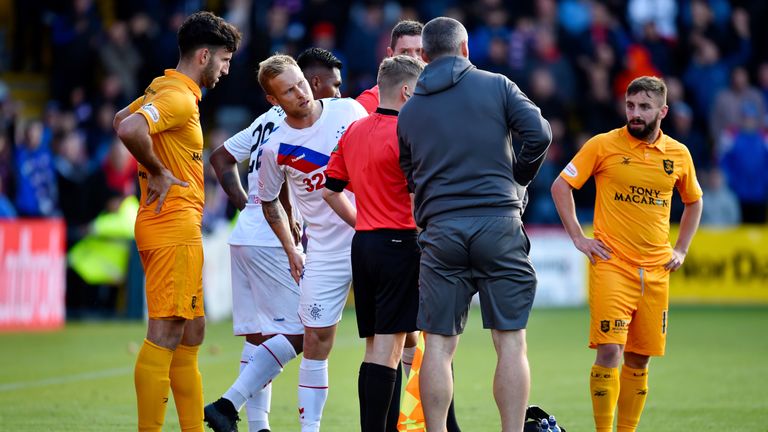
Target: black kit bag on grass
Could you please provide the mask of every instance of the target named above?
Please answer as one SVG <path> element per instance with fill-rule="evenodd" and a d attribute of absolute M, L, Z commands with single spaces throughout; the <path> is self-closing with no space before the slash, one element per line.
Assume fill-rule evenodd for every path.
<path fill-rule="evenodd" d="M 534 405 L 527 406 L 524 427 L 523 432 L 541 432 L 540 425 L 542 419 L 549 419 L 550 414 L 538 406 Z M 557 424 L 562 432 L 566 432 L 566 430 L 558 420 Z"/>

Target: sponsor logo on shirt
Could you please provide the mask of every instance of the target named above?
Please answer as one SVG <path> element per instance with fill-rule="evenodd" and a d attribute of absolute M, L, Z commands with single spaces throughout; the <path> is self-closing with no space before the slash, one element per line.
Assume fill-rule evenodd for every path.
<path fill-rule="evenodd" d="M 297 170 L 308 174 L 325 167 L 328 163 L 330 156 L 324 154 L 314 150 L 300 146 L 295 146 L 285 143 L 280 143 L 278 150 L 277 163 L 280 165 L 288 166 Z"/>
<path fill-rule="evenodd" d="M 140 108 L 140 109 L 148 114 L 155 124 L 158 122 L 160 118 L 160 114 L 156 107 L 154 107 L 152 103 L 148 103 L 144 105 Z"/>
<path fill-rule="evenodd" d="M 614 200 L 624 202 L 652 206 L 669 207 L 669 200 L 660 197 L 661 191 L 655 189 L 631 185 L 628 188 L 628 193 L 615 192 Z"/>
<path fill-rule="evenodd" d="M 567 175 L 571 177 L 575 177 L 578 175 L 578 171 L 573 163 L 571 162 L 564 168 L 563 172 Z"/>
<path fill-rule="evenodd" d="M 613 320 L 601 320 L 600 325 L 600 330 L 605 333 L 612 331 L 614 333 L 627 333 L 629 325 L 629 323 L 627 320 L 619 319 Z"/>

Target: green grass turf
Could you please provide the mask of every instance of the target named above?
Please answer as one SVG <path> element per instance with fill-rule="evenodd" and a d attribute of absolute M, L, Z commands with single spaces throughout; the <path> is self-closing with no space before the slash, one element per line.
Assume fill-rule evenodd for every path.
<path fill-rule="evenodd" d="M 36 334 L 0 334 L 0 431 L 135 431 L 135 406 L 132 373 L 136 350 L 144 335 L 144 324 L 135 322 L 70 323 L 63 332 Z M 768 398 L 764 389 L 768 383 L 768 308 L 672 307 L 666 357 L 652 360 L 649 397 L 639 430 L 644 431 L 696 430 L 701 431 L 768 431 Z M 585 309 L 536 309 L 532 315 L 528 332 L 532 385 L 530 401 L 552 411 L 569 432 L 589 431 L 592 427 L 591 408 L 588 392 L 588 372 L 595 354 L 586 347 L 587 313 Z M 482 329 L 478 310 L 474 309 L 455 360 L 457 416 L 464 432 L 498 431 L 500 427 L 490 385 L 496 360 L 489 333 Z M 362 343 L 357 339 L 353 312 L 346 311 L 330 363 L 330 394 L 323 420 L 323 431 L 358 431 L 356 384 L 357 372 L 362 353 Z M 200 361 L 207 403 L 221 394 L 236 376 L 242 341 L 231 335 L 230 322 L 210 324 Z M 296 385 L 298 361 L 293 361 L 273 384 L 272 429 L 278 431 L 298 431 L 296 415 Z M 179 431 L 174 405 L 169 403 L 165 431 Z"/>

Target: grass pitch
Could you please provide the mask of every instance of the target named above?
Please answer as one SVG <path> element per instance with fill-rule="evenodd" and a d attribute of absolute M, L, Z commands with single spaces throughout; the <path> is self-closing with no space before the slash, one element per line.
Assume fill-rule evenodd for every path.
<path fill-rule="evenodd" d="M 69 324 L 63 331 L 39 334 L 0 334 L 0 431 L 135 431 L 135 397 L 132 377 L 136 351 L 145 333 L 143 322 L 98 322 Z M 685 431 L 768 431 L 768 308 L 671 307 L 667 356 L 651 360 L 649 397 L 639 431 Z M 588 315 L 586 309 L 535 309 L 528 328 L 529 357 L 532 374 L 531 402 L 550 410 L 570 432 L 593 431 L 587 378 L 595 353 L 586 348 Z M 499 431 L 500 425 L 490 386 L 496 359 L 489 332 L 482 330 L 478 309 L 473 309 L 466 333 L 462 336 L 455 362 L 456 379 L 455 395 L 457 416 L 464 432 Z M 323 419 L 323 431 L 359 431 L 356 379 L 364 345 L 356 336 L 354 313 L 346 311 L 330 361 L 330 393 Z M 231 336 L 231 322 L 210 324 L 200 358 L 206 404 L 219 396 L 232 382 L 238 370 L 242 339 Z M 297 359 L 287 366 L 284 372 L 273 384 L 272 427 L 273 431 L 298 431 L 296 401 Z M 174 405 L 169 402 L 165 431 L 179 431 Z M 241 430 L 248 429 L 243 420 Z"/>

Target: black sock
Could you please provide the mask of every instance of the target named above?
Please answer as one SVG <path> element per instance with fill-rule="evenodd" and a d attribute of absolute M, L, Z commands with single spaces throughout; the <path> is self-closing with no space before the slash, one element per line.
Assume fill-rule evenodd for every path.
<path fill-rule="evenodd" d="M 386 426 L 387 416 L 391 402 L 397 373 L 396 369 L 391 368 L 373 363 L 369 363 L 367 367 L 367 374 L 365 388 L 365 398 L 366 406 L 365 421 L 362 430 L 366 432 L 385 432 Z"/>
<path fill-rule="evenodd" d="M 397 426 L 398 424 L 400 412 L 400 401 L 403 372 L 401 363 L 398 363 L 397 371 L 389 410 L 387 415 L 386 424 L 386 432 L 398 432 Z"/>
<path fill-rule="evenodd" d="M 360 366 L 358 380 L 358 397 L 359 401 L 361 430 L 365 431 L 365 418 L 367 406 L 366 402 L 365 393 L 365 383 L 366 383 L 368 367 L 369 363 L 362 362 Z"/>

